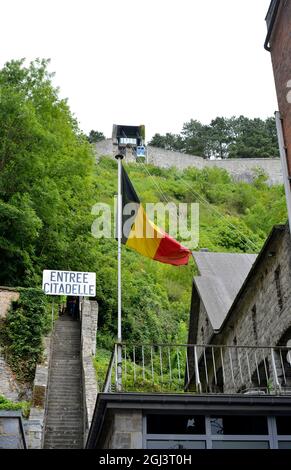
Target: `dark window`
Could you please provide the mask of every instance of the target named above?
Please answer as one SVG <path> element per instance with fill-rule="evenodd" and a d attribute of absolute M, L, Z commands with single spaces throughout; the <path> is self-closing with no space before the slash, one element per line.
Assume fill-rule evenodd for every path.
<path fill-rule="evenodd" d="M 267 435 L 268 431 L 267 418 L 264 416 L 220 416 L 218 417 L 212 416 L 210 420 L 211 424 L 211 430 L 212 434 L 219 435 Z"/>
<path fill-rule="evenodd" d="M 153 414 L 151 415 L 147 415 L 147 433 L 150 434 L 205 434 L 205 416 L 185 415 L 169 415 Z"/>
<path fill-rule="evenodd" d="M 224 390 L 224 386 L 223 373 L 222 367 L 221 367 L 217 370 L 216 371 L 216 375 L 215 373 L 212 382 L 212 390 L 210 390 L 214 393 L 223 393 Z"/>
<path fill-rule="evenodd" d="M 256 305 L 254 305 L 252 309 L 252 324 L 253 332 L 255 343 L 259 342 L 258 341 L 257 323 L 257 318 Z"/>
<path fill-rule="evenodd" d="M 283 299 L 281 285 L 280 273 L 281 269 L 279 265 L 276 270 L 274 275 L 275 279 L 276 290 L 277 296 L 278 304 L 280 311 L 283 309 Z"/>
<path fill-rule="evenodd" d="M 201 341 L 203 345 L 205 340 L 204 333 L 204 329 L 202 325 L 201 330 Z"/>
<path fill-rule="evenodd" d="M 269 368 L 269 362 L 267 358 L 264 358 L 255 368 L 255 370 L 252 375 L 252 382 L 254 386 L 258 387 L 267 388 L 268 386 L 269 379 L 270 375 Z"/>
<path fill-rule="evenodd" d="M 291 435 L 291 416 L 278 416 L 276 417 L 277 433 L 279 435 Z"/>

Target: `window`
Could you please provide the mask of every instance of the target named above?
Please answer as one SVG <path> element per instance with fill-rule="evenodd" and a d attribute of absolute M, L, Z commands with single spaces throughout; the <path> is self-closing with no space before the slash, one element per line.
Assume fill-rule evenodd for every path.
<path fill-rule="evenodd" d="M 208 416 L 185 414 L 150 414 L 144 417 L 144 430 L 145 448 L 152 449 L 265 449 L 274 448 L 291 449 L 291 416 L 278 416 L 248 415 L 220 414 Z"/>
<path fill-rule="evenodd" d="M 268 358 L 264 358 L 260 363 L 256 365 L 255 371 L 253 373 L 251 378 L 253 383 L 255 387 L 267 388 L 268 386 L 270 375 Z"/>
<path fill-rule="evenodd" d="M 255 344 L 259 343 L 258 342 L 257 322 L 257 317 L 256 306 L 255 304 L 252 309 L 252 316 L 251 314 L 252 322 L 252 326 L 254 338 Z"/>
<path fill-rule="evenodd" d="M 228 416 L 210 417 L 211 429 L 211 433 L 215 435 L 268 435 L 268 429 L 267 418 L 264 416 L 240 416 L 226 415 Z"/>
<path fill-rule="evenodd" d="M 280 435 L 290 435 L 291 437 L 291 416 L 277 416 L 276 418 L 277 434 Z"/>
<path fill-rule="evenodd" d="M 205 420 L 204 416 L 186 415 L 177 414 L 171 415 L 159 415 L 153 414 L 147 416 L 147 432 L 150 434 L 205 434 Z"/>
<path fill-rule="evenodd" d="M 281 270 L 280 265 L 279 265 L 275 271 L 274 277 L 275 279 L 276 291 L 277 295 L 278 305 L 281 312 L 283 308 L 283 299 L 281 286 L 280 273 Z"/>

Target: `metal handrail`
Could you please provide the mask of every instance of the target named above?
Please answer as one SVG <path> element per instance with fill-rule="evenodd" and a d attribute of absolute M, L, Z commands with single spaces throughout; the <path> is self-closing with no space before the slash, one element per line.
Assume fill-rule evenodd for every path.
<path fill-rule="evenodd" d="M 116 348 L 114 348 L 114 350 L 112 352 L 105 379 L 103 388 L 102 392 L 106 393 L 111 391 L 111 389 L 112 371 L 114 363 L 116 352 Z"/>
<path fill-rule="evenodd" d="M 233 345 L 191 344 L 182 344 L 158 343 L 154 344 L 144 343 L 140 344 L 123 342 L 115 344 L 109 363 L 104 385 L 103 392 L 112 392 L 112 386 L 117 385 L 117 346 L 121 347 L 123 370 L 123 376 L 122 391 L 150 390 L 168 392 L 174 391 L 179 393 L 191 390 L 197 393 L 246 393 L 242 390 L 260 388 L 268 389 L 270 393 L 280 393 L 283 387 L 285 393 L 291 379 L 287 374 L 288 369 L 291 365 L 286 352 L 290 352 L 291 348 L 284 346 Z M 122 390 L 116 387 L 113 391 Z"/>

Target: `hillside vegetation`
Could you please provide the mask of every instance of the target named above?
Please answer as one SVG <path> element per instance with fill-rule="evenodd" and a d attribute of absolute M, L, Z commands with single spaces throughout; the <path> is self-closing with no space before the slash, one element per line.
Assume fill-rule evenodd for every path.
<path fill-rule="evenodd" d="M 79 129 L 66 101 L 59 98 L 59 93 L 53 86 L 45 61 L 37 61 L 26 67 L 23 61 L 6 63 L 0 74 L 0 285 L 40 287 L 43 269 L 94 271 L 97 275 L 97 300 L 99 304 L 98 346 L 110 350 L 116 334 L 117 318 L 117 244 L 115 239 L 95 239 L 91 234 L 91 226 L 95 217 L 91 212 L 93 205 L 100 202 L 112 205 L 117 188 L 117 168 L 115 160 L 103 157 L 96 166 L 93 151 L 87 139 Z M 200 242 L 196 249 L 207 248 L 212 251 L 254 252 L 259 250 L 273 224 L 285 222 L 286 214 L 283 186 L 268 187 L 263 174 L 258 174 L 252 184 L 233 182 L 225 171 L 217 169 L 164 170 L 141 164 L 125 165 L 142 202 L 198 202 L 200 206 Z M 165 342 L 174 340 L 178 342 L 185 341 L 189 312 L 192 277 L 195 272 L 193 259 L 187 267 L 174 267 L 153 261 L 123 247 L 123 340 L 128 341 Z"/>

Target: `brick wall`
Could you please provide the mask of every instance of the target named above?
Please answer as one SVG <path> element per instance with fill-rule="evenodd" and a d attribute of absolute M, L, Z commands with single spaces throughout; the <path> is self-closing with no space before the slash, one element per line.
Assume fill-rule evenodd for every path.
<path fill-rule="evenodd" d="M 281 0 L 281 5 L 279 9 L 276 21 L 270 42 L 272 63 L 273 67 L 278 104 L 280 113 L 283 120 L 283 126 L 286 148 L 287 146 L 287 155 L 289 170 L 289 176 L 291 173 L 291 81 L 291 4 L 290 0 Z"/>

